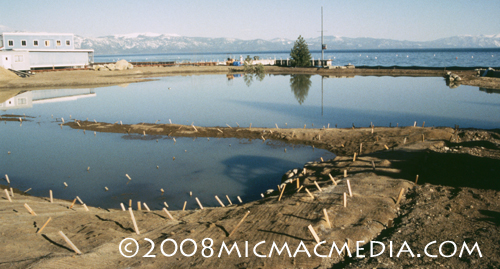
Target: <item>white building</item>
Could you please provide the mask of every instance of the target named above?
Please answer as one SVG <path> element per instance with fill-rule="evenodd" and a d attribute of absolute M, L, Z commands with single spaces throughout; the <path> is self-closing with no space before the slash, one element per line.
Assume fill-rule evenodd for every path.
<path fill-rule="evenodd" d="M 42 33 L 9 32 L 0 33 L 0 66 L 7 69 L 22 70 L 26 70 L 44 68 L 64 68 L 84 67 L 93 63 L 93 50 L 75 49 L 74 44 L 74 34 Z"/>

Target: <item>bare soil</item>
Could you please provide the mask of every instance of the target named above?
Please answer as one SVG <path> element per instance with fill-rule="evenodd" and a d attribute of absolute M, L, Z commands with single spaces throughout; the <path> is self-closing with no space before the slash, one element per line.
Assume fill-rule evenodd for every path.
<path fill-rule="evenodd" d="M 163 124 L 147 124 L 125 125 L 87 121 L 65 123 L 73 128 L 90 131 L 124 133 L 139 139 L 147 139 L 155 135 L 201 137 L 233 137 L 280 140 L 328 149 L 338 155 L 335 159 L 309 163 L 285 173 L 282 180 L 284 191 L 272 190 L 260 200 L 230 206 L 184 211 L 170 211 L 175 220 L 170 220 L 163 211 L 138 211 L 134 203 L 134 212 L 141 235 L 136 235 L 129 213 L 116 209 L 89 208 L 89 213 L 79 204 L 69 210 L 71 202 L 57 199 L 51 204 L 47 198 L 33 197 L 16 193 L 11 204 L 3 192 L 0 201 L 0 224 L 1 236 L 0 267 L 11 268 L 110 268 L 187 268 L 442 268 L 499 268 L 500 264 L 500 132 L 496 130 L 456 130 L 451 128 L 413 127 L 373 128 L 345 129 L 304 129 L 216 127 L 205 127 Z M 316 249 L 319 254 L 328 256 L 333 241 L 339 246 L 349 241 L 349 250 L 355 255 L 356 241 L 363 241 L 364 255 L 369 255 L 368 241 L 374 240 L 386 243 L 386 251 L 378 257 L 357 258 L 334 251 L 331 257 L 321 258 L 314 254 L 315 240 L 307 226 L 312 225 L 319 238 L 327 242 Z M 198 248 L 193 257 L 185 257 L 178 251 L 174 257 L 165 257 L 160 250 L 161 243 L 168 238 L 179 243 L 188 238 L 196 240 Z M 439 254 L 439 245 L 445 241 L 453 241 L 460 246 L 456 254 L 449 258 L 424 256 L 423 248 L 432 241 L 438 241 L 428 249 L 431 254 Z M 138 256 L 129 259 L 121 256 L 118 249 L 121 240 L 128 237 L 137 239 L 140 245 Z M 254 246 L 261 241 L 266 241 L 255 250 L 256 254 L 269 256 L 274 241 L 280 250 L 286 241 L 293 256 L 302 241 L 311 255 L 299 251 L 295 257 L 288 257 L 286 250 L 279 256 L 275 249 L 271 257 L 259 258 L 253 251 Z M 203 238 L 213 238 L 214 255 L 210 258 L 203 258 Z M 477 241 L 482 257 L 476 251 L 458 258 L 464 240 L 470 249 Z M 59 235 L 62 230 L 84 254 L 76 255 Z M 240 258 L 234 249 L 230 256 L 225 251 L 217 258 L 223 241 L 229 248 L 236 242 L 241 253 Z M 411 258 L 407 252 L 395 257 L 405 240 L 414 252 L 423 256 Z M 143 257 L 151 248 L 151 244 L 143 239 L 148 238 L 155 242 L 154 258 Z M 354 196 L 347 195 L 347 207 L 343 205 L 344 192 L 349 194 L 348 179 Z M 443 246 L 443 255 L 451 255 L 453 251 L 450 244 Z M 38 216 L 29 215 L 23 204 L 28 203 Z M 36 233 L 50 216 L 51 221 L 40 235 Z M 163 248 L 166 253 L 173 252 L 173 245 L 167 242 Z M 191 242 L 183 246 L 186 253 L 194 251 Z M 229 236 L 249 210 L 249 215 L 233 234 Z M 387 249 L 391 240 L 394 244 L 393 258 Z M 330 229 L 322 210 L 326 209 L 331 225 Z M 248 241 L 248 258 L 245 254 L 245 241 Z M 403 194 L 398 205 L 398 196 L 402 189 Z M 303 188 L 297 192 L 297 182 Z"/>

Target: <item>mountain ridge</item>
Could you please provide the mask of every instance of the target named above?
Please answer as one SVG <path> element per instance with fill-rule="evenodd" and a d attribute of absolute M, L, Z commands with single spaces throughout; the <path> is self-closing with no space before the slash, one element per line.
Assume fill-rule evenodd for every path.
<path fill-rule="evenodd" d="M 94 49 L 96 54 L 124 54 L 179 53 L 211 53 L 250 51 L 286 51 L 292 48 L 295 40 L 283 38 L 276 38 L 269 40 L 260 39 L 246 40 L 230 38 L 185 37 L 174 34 L 139 33 L 132 34 L 112 35 L 94 38 L 75 35 L 75 47 L 83 49 Z M 329 50 L 388 49 L 436 49 L 459 48 L 500 48 L 500 34 L 494 35 L 483 35 L 473 36 L 469 35 L 455 36 L 428 41 L 412 41 L 365 37 L 354 38 L 335 36 L 324 36 L 324 42 Z M 306 38 L 310 50 L 321 50 L 321 37 Z"/>

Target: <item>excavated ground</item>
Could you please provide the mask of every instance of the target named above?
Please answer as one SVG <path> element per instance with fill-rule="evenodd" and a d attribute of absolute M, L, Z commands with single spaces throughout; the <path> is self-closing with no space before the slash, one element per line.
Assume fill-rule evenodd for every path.
<path fill-rule="evenodd" d="M 146 124 L 127 125 L 82 121 L 65 123 L 75 129 L 96 132 L 115 132 L 138 139 L 151 139 L 160 135 L 170 137 L 235 137 L 251 139 L 270 139 L 310 145 L 329 150 L 338 155 L 335 159 L 307 163 L 303 167 L 293 168 L 283 176 L 281 190 L 270 191 L 261 200 L 229 206 L 185 211 L 171 211 L 173 221 L 162 211 L 139 211 L 133 207 L 140 235 L 136 235 L 129 212 L 115 209 L 89 208 L 88 213 L 80 203 L 70 209 L 71 201 L 57 200 L 50 204 L 48 198 L 33 197 L 17 192 L 9 203 L 4 192 L 0 201 L 0 222 L 1 238 L 0 267 L 13 268 L 58 268 L 62 267 L 125 268 L 137 267 L 146 268 L 339 268 L 441 268 L 498 268 L 500 264 L 500 183 L 500 136 L 498 130 L 456 130 L 451 128 L 411 127 L 338 129 L 333 128 L 311 129 L 208 127 L 162 124 Z M 364 255 L 369 255 L 368 241 L 375 240 L 386 244 L 386 251 L 378 257 L 356 258 L 333 250 L 331 257 L 319 257 L 314 254 L 315 240 L 309 229 L 309 224 L 325 243 L 316 249 L 319 255 L 329 255 L 334 241 L 340 248 L 347 241 L 351 252 L 355 256 L 356 241 L 363 241 Z M 445 241 L 453 241 L 461 247 L 464 240 L 471 249 L 474 242 L 478 242 L 482 258 L 477 251 L 458 258 L 460 248 L 454 256 L 449 258 L 424 256 L 423 248 L 432 241 L 439 242 L 428 249 L 431 254 L 439 254 L 439 245 Z M 162 255 L 161 244 L 166 239 L 175 240 L 179 246 L 188 237 L 197 243 L 197 249 L 192 257 L 184 257 L 178 249 L 173 258 Z M 134 258 L 121 257 L 118 247 L 123 238 L 134 238 L 139 242 L 140 250 Z M 59 235 L 62 230 L 83 254 L 77 256 Z M 405 240 L 414 252 L 423 256 L 412 258 L 406 251 L 395 257 Z M 209 258 L 202 257 L 211 253 L 208 249 L 202 252 L 204 238 L 212 238 L 214 254 Z M 237 243 L 241 258 L 234 248 L 230 255 L 224 250 L 218 258 L 223 242 L 230 248 Z M 290 257 L 286 249 L 280 255 L 272 248 L 273 242 L 281 249 L 285 242 L 290 248 Z M 174 251 L 172 242 L 167 240 L 162 249 L 168 254 Z M 188 254 L 194 251 L 193 243 L 186 242 L 183 251 Z M 453 251 L 450 244 L 443 246 L 443 255 L 451 255 Z M 24 207 L 25 202 L 36 212 L 37 216 L 31 216 Z M 40 234 L 36 233 L 50 216 L 51 221 Z M 388 250 L 390 241 L 395 242 L 392 258 Z M 151 239 L 156 247 L 149 253 L 152 244 L 144 239 Z M 331 226 L 327 222 L 323 211 L 326 210 Z M 349 196 L 348 179 L 353 193 Z M 249 213 L 239 227 L 238 222 Z M 156 258 L 142 257 L 148 253 Z M 256 255 L 271 256 L 264 259 Z M 374 247 L 375 254 L 381 249 Z"/>

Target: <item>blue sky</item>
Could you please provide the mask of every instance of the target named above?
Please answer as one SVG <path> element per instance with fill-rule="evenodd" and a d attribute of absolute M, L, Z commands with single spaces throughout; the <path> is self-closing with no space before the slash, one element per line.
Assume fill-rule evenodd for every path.
<path fill-rule="evenodd" d="M 86 1 L 57 0 L 45 1 L 17 1 L 3 1 L 0 10 L 0 31 L 34 31 L 74 33 L 78 35 L 93 37 L 117 34 L 140 33 L 147 32 L 202 37 L 223 37 L 245 39 L 260 39 L 284 38 L 295 39 L 300 35 L 308 38 L 320 36 L 321 22 L 321 5 L 324 9 L 324 25 L 325 35 L 384 38 L 401 40 L 424 41 L 458 35 L 489 35 L 500 34 L 500 0 L 464 1 L 434 0 L 401 1 L 376 0 L 336 1 L 302 1 L 294 0 L 282 1 L 262 0 L 242 1 L 212 1 L 208 0 L 162 1 L 143 0 L 123 1 L 112 0 Z"/>

